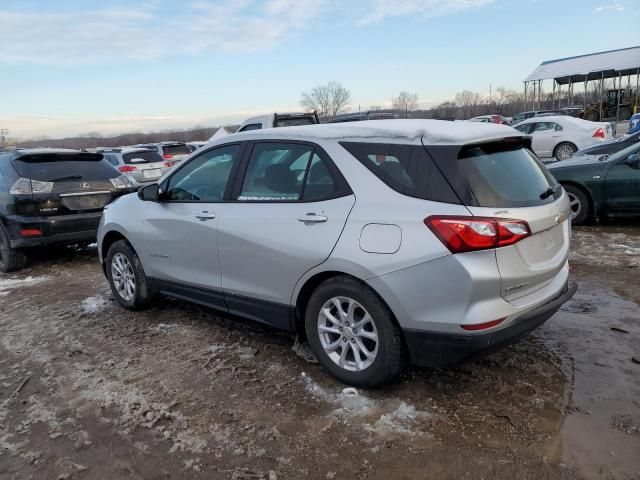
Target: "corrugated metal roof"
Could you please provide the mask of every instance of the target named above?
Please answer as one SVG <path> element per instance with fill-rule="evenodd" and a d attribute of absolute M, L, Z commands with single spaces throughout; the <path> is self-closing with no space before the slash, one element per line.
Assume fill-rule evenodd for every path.
<path fill-rule="evenodd" d="M 640 66 L 640 46 L 628 48 L 548 61 L 542 63 L 524 80 L 525 82 L 539 80 L 555 79 L 561 84 L 568 83 L 570 79 L 574 82 L 596 79 L 600 79 L 603 72 L 606 79 L 619 75 L 621 71 L 623 75 L 635 74 Z"/>

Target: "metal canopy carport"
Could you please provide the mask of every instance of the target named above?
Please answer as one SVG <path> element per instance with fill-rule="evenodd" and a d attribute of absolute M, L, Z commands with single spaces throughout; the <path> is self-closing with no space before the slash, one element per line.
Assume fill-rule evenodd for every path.
<path fill-rule="evenodd" d="M 535 111 L 537 103 L 539 109 L 542 81 L 547 80 L 553 80 L 553 103 L 555 108 L 556 85 L 560 93 L 562 85 L 568 85 L 568 100 L 570 105 L 573 95 L 573 88 L 576 83 L 584 83 L 585 93 L 585 104 L 587 85 L 589 81 L 599 81 L 601 104 L 604 79 L 614 79 L 614 88 L 622 89 L 622 78 L 627 77 L 629 90 L 631 76 L 636 76 L 636 82 L 635 105 L 638 105 L 638 80 L 640 72 L 640 46 L 626 48 L 542 62 L 524 81 L 525 95 L 525 109 L 528 101 L 528 93 L 532 93 L 532 107 Z M 619 108 L 615 115 L 618 120 Z"/>

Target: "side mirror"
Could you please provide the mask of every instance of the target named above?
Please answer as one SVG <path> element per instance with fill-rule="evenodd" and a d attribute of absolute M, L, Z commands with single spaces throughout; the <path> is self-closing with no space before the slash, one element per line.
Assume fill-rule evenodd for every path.
<path fill-rule="evenodd" d="M 138 191 L 138 196 L 141 200 L 146 201 L 150 201 L 157 202 L 159 199 L 159 184 L 152 184 L 140 188 Z"/>
<path fill-rule="evenodd" d="M 626 164 L 635 169 L 640 169 L 640 154 L 635 153 L 637 154 L 632 154 L 628 156 L 624 162 Z"/>

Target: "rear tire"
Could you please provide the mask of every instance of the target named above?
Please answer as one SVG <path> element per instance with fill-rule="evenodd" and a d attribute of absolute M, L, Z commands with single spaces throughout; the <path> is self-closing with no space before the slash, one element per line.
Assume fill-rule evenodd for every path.
<path fill-rule="evenodd" d="M 124 240 L 120 240 L 113 243 L 108 250 L 106 265 L 106 273 L 113 294 L 120 305 L 129 310 L 140 310 L 149 306 L 153 300 L 155 292 L 145 273 L 139 257 L 129 243 Z"/>
<path fill-rule="evenodd" d="M 390 310 L 370 288 L 353 278 L 341 276 L 329 279 L 318 286 L 309 299 L 305 314 L 305 325 L 308 341 L 320 364 L 341 382 L 358 387 L 374 387 L 390 381 L 402 372 L 404 365 L 404 348 L 400 329 L 396 323 Z"/>
<path fill-rule="evenodd" d="M 7 273 L 19 270 L 23 268 L 27 265 L 27 257 L 23 250 L 12 248 L 10 244 L 10 240 L 4 226 L 0 225 L 0 272 Z"/>
<path fill-rule="evenodd" d="M 580 188 L 570 185 L 563 185 L 569 197 L 571 207 L 572 225 L 580 225 L 586 222 L 590 215 L 590 202 L 587 194 Z"/>
<path fill-rule="evenodd" d="M 570 159 L 577 150 L 577 147 L 573 144 L 569 142 L 562 142 L 556 146 L 553 153 L 553 157 L 559 161 L 564 160 Z"/>

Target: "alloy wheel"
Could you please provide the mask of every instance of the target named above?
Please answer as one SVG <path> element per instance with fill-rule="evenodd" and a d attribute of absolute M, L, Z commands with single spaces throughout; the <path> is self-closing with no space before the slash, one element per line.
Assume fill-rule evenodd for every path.
<path fill-rule="evenodd" d="M 566 160 L 572 157 L 574 153 L 574 148 L 570 145 L 566 144 L 559 146 L 556 152 L 556 156 L 557 160 Z"/>
<path fill-rule="evenodd" d="M 324 303 L 318 316 L 317 326 L 321 345 L 330 359 L 341 368 L 351 371 L 363 371 L 372 365 L 376 358 L 378 351 L 378 333 L 373 319 L 363 306 L 352 298 L 346 297 L 334 297 Z"/>
<path fill-rule="evenodd" d="M 113 257 L 111 263 L 112 280 L 118 294 L 123 299 L 130 302 L 135 297 L 136 289 L 136 280 L 132 265 L 128 258 L 121 253 L 116 253 Z"/>
<path fill-rule="evenodd" d="M 567 192 L 569 198 L 571 211 L 571 215 L 572 219 L 580 215 L 582 209 L 582 205 L 580 199 L 576 196 L 570 192 Z"/>

